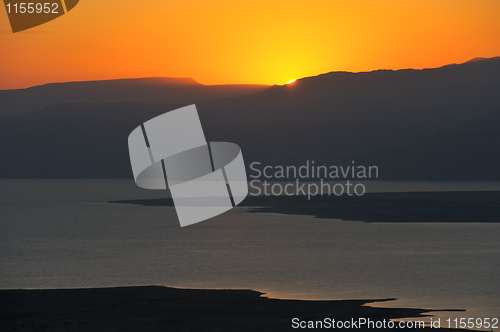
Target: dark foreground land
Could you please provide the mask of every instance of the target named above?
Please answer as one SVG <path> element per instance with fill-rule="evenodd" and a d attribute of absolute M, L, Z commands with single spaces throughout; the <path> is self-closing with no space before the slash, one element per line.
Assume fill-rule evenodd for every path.
<path fill-rule="evenodd" d="M 500 192 L 486 191 L 482 192 L 429 192 L 407 193 L 371 193 L 360 197 L 356 196 L 348 197 L 322 196 L 312 197 L 310 201 L 304 196 L 268 196 L 249 196 L 239 205 L 249 207 L 249 212 L 262 213 L 274 213 L 304 215 L 309 215 L 321 218 L 341 219 L 351 221 L 382 222 L 500 222 Z M 170 198 L 160 199 L 128 200 L 109 202 L 113 203 L 136 204 L 147 206 L 170 206 L 174 204 Z"/>
<path fill-rule="evenodd" d="M 431 311 L 426 309 L 378 308 L 364 305 L 368 303 L 388 301 L 392 299 L 370 300 L 315 301 L 268 299 L 260 292 L 249 290 L 201 290 L 149 286 L 145 287 L 128 287 L 93 289 L 47 290 L 0 290 L 0 331 L 91 331 L 95 332 L 136 331 L 292 331 L 292 318 L 296 317 L 305 320 L 322 320 L 327 317 L 339 320 L 348 320 L 362 318 L 375 320 L 407 318 L 417 321 Z M 416 330 L 421 331 L 430 330 L 421 328 Z M 369 329 L 357 329 L 364 332 Z"/>

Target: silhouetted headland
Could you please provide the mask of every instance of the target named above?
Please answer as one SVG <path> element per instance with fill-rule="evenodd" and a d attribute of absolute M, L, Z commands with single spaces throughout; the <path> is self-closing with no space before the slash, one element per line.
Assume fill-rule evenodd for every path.
<path fill-rule="evenodd" d="M 256 213 L 275 213 L 297 215 L 310 215 L 318 218 L 339 219 L 349 221 L 382 222 L 500 222 L 500 192 L 490 191 L 480 191 L 476 192 L 428 192 L 406 193 L 369 193 L 360 197 L 356 196 L 350 197 L 345 196 L 337 197 L 326 196 L 316 197 L 309 200 L 304 196 L 249 196 L 239 205 L 248 208 L 247 212 Z M 160 199 L 144 199 L 112 201 L 108 203 L 127 204 L 134 204 L 146 206 L 173 206 L 172 198 L 162 198 Z"/>
<path fill-rule="evenodd" d="M 272 331 L 292 331 L 292 318 L 304 320 L 322 320 L 326 318 L 333 318 L 337 320 L 348 320 L 360 318 L 375 320 L 384 320 L 403 318 L 421 318 L 437 310 L 423 309 L 391 308 L 379 308 L 364 305 L 371 303 L 389 301 L 395 299 L 378 299 L 323 301 L 285 300 L 266 298 L 261 292 L 250 290 L 201 290 L 150 286 L 146 287 L 128 287 L 88 289 L 42 290 L 0 290 L 0 331 L 85 331 L 100 332 L 129 331 Z M 428 330 L 419 328 L 414 330 L 423 331 Z M 356 329 L 363 332 L 368 329 Z"/>

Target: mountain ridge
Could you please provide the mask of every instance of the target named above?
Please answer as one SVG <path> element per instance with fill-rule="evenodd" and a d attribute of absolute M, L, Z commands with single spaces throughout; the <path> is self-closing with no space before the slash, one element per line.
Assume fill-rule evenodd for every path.
<path fill-rule="evenodd" d="M 69 103 L 94 103 L 131 102 L 178 104 L 195 103 L 215 99 L 229 98 L 254 93 L 269 87 L 265 85 L 253 85 L 249 84 L 233 85 L 203 85 L 190 78 L 158 78 L 146 78 L 75 82 L 53 83 L 14 90 L 0 90 L 0 117 L 6 117 L 17 116 L 37 111 L 54 104 Z"/>
<path fill-rule="evenodd" d="M 497 152 L 500 142 L 500 57 L 476 62 L 425 70 L 384 71 L 325 75 L 283 86 L 274 86 L 242 95 L 196 102 L 205 135 L 209 141 L 231 141 L 241 146 L 247 165 L 255 160 L 269 165 L 302 165 L 305 160 L 315 160 L 317 164 L 343 165 L 352 163 L 379 166 L 382 180 L 500 180 L 500 156 Z M 9 144 L 0 144 L 0 152 L 5 159 L 0 166 L 0 177 L 120 177 L 131 177 L 126 138 L 132 130 L 148 119 L 193 102 L 186 102 L 158 104 L 137 102 L 97 103 L 65 103 L 48 106 L 44 109 L 15 117 L 0 119 L 0 140 Z"/>

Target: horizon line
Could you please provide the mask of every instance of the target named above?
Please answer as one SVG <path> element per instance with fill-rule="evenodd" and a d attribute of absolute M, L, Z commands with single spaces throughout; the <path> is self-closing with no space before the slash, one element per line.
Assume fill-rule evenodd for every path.
<path fill-rule="evenodd" d="M 269 87 L 276 86 L 284 86 L 292 82 L 295 82 L 307 78 L 316 77 L 333 73 L 350 73 L 354 74 L 363 73 L 370 73 L 380 71 L 395 71 L 414 70 L 418 71 L 441 68 L 454 65 L 459 65 L 498 58 L 500 58 L 500 54 L 499 56 L 487 57 L 475 57 L 461 63 L 451 63 L 436 67 L 433 67 L 417 69 L 409 67 L 409 68 L 392 69 L 382 68 L 364 71 L 341 71 L 343 70 L 325 72 L 314 75 L 306 76 L 293 79 L 285 83 L 281 84 L 246 83 L 233 83 L 211 84 L 203 84 L 194 78 L 190 77 L 157 76 L 124 77 L 120 78 L 95 79 L 85 80 L 74 80 L 54 82 L 49 82 L 18 88 L 0 89 L 0 91 L 6 91 L 23 90 L 50 85 L 74 83 L 85 83 L 106 82 L 115 81 L 138 80 L 165 79 L 193 81 L 192 85 L 211 86 L 227 86 L 236 85 L 259 86 L 265 86 Z"/>

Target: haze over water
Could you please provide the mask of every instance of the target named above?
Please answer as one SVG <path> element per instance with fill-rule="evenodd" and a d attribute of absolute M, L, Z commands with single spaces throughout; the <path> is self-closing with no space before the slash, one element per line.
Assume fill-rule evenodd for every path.
<path fill-rule="evenodd" d="M 238 208 L 208 221 L 185 228 L 179 226 L 173 207 L 151 207 L 104 203 L 117 200 L 164 197 L 165 192 L 139 190 L 131 180 L 1 180 L 0 288 L 69 288 L 137 285 L 159 285 L 198 288 L 248 288 L 265 292 L 271 297 L 305 299 L 340 299 L 399 298 L 397 302 L 384 303 L 383 306 L 447 309 L 467 309 L 467 312 L 440 313 L 440 317 L 497 317 L 500 310 L 500 267 L 500 225 L 495 223 L 377 223 L 347 222 L 300 216 L 246 213 L 244 208 Z"/>

